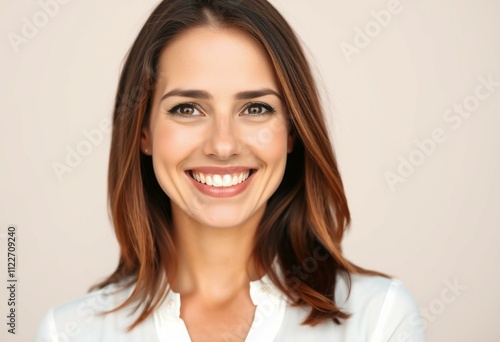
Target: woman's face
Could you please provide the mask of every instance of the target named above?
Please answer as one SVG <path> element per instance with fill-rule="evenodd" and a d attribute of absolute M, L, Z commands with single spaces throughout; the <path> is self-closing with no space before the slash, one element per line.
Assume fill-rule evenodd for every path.
<path fill-rule="evenodd" d="M 287 125 L 284 106 L 273 69 L 265 52 L 247 33 L 234 29 L 204 28 L 192 28 L 171 41 L 160 57 L 158 78 L 148 126 L 143 128 L 141 146 L 143 151 L 147 148 L 152 157 L 154 172 L 161 187 L 170 199 L 175 222 L 191 222 L 213 227 L 233 227 L 242 225 L 264 212 L 266 202 L 279 186 L 285 170 L 287 154 L 293 149 L 293 134 Z"/>

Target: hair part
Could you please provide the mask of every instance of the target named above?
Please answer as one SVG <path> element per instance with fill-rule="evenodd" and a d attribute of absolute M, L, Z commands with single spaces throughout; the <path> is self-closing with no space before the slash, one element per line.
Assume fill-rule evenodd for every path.
<path fill-rule="evenodd" d="M 129 298 L 119 306 L 102 314 L 113 312 L 135 303 L 135 310 L 142 306 L 140 316 L 129 327 L 130 331 L 152 314 L 165 298 L 170 286 L 164 274 L 175 274 L 177 269 L 176 250 L 174 243 L 170 200 L 157 182 L 150 157 L 140 153 L 141 128 L 148 123 L 157 76 L 159 57 L 170 41 L 188 29 L 203 26 L 218 28 L 226 27 L 244 30 L 257 40 L 267 53 L 274 68 L 287 111 L 290 126 L 296 136 L 293 150 L 288 156 L 283 180 L 269 200 L 255 237 L 253 256 L 260 271 L 267 273 L 272 281 L 291 301 L 293 305 L 311 307 L 311 312 L 303 323 L 313 326 L 329 319 L 339 324 L 352 315 L 341 310 L 335 303 L 336 276 L 340 275 L 346 278 L 350 295 L 350 273 L 391 277 L 380 272 L 364 269 L 348 261 L 342 254 L 341 241 L 350 224 L 350 213 L 335 155 L 328 134 L 315 82 L 300 43 L 291 27 L 272 5 L 264 0 L 170 0 L 161 2 L 150 16 L 130 49 L 119 80 L 113 115 L 113 125 L 108 177 L 108 204 L 120 250 L 118 267 L 109 277 L 92 287 L 91 291 L 115 283 L 135 286 Z M 296 272 L 297 265 L 303 265 L 306 260 L 314 261 L 305 274 Z M 282 272 L 273 268 L 275 257 Z"/>

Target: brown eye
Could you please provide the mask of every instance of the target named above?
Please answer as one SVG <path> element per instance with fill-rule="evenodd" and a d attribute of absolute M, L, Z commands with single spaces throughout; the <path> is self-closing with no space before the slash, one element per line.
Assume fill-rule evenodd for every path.
<path fill-rule="evenodd" d="M 179 108 L 179 112 L 182 114 L 188 115 L 192 114 L 193 110 L 193 108 L 188 106 L 182 106 L 180 107 Z"/>
<path fill-rule="evenodd" d="M 252 114 L 261 114 L 261 112 L 262 112 L 264 108 L 261 106 L 260 106 L 253 105 L 249 107 L 249 113 Z"/>
<path fill-rule="evenodd" d="M 198 116 L 200 113 L 195 104 L 189 103 L 184 103 L 175 106 L 169 110 L 168 111 L 169 114 L 187 117 L 192 116 Z"/>
<path fill-rule="evenodd" d="M 269 105 L 264 103 L 253 103 L 248 106 L 244 112 L 244 113 L 249 115 L 252 116 L 258 116 L 275 113 L 275 109 Z"/>

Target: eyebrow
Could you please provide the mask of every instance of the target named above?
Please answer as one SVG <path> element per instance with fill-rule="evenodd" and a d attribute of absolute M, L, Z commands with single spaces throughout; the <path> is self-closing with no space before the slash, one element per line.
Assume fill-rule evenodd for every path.
<path fill-rule="evenodd" d="M 181 89 L 177 88 L 170 91 L 162 96 L 161 101 L 168 97 L 172 96 L 176 96 L 189 97 L 201 99 L 213 99 L 212 95 L 206 91 L 202 90 L 197 90 Z M 269 88 L 263 88 L 263 89 L 244 91 L 236 93 L 235 96 L 236 99 L 250 99 L 264 96 L 269 95 L 274 95 L 281 99 L 282 99 L 281 95 L 277 92 Z"/>

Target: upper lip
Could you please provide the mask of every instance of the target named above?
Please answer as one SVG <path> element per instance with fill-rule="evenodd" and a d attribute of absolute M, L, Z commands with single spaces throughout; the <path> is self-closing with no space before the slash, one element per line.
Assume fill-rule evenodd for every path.
<path fill-rule="evenodd" d="M 198 166 L 200 167 L 195 167 L 191 169 L 188 170 L 191 171 L 196 171 L 208 174 L 228 174 L 242 172 L 250 170 L 254 170 L 254 168 L 245 166 L 220 167 L 214 166 Z"/>

